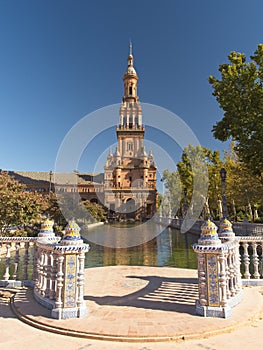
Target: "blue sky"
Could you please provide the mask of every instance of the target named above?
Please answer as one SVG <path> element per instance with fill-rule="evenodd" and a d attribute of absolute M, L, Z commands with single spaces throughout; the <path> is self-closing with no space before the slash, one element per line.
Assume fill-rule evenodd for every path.
<path fill-rule="evenodd" d="M 228 54 L 232 51 L 244 52 L 249 57 L 263 41 L 263 2 L 259 0 L 246 1 L 242 0 L 221 1 L 201 0 L 170 0 L 160 1 L 134 0 L 130 2 L 118 0 L 81 1 L 55 0 L 25 0 L 21 1 L 0 0 L 0 116 L 1 120 L 0 137 L 0 168 L 13 170 L 46 171 L 53 169 L 58 150 L 66 133 L 84 116 L 105 106 L 120 103 L 123 93 L 122 76 L 125 70 L 130 38 L 133 42 L 136 69 L 140 78 L 138 92 L 141 102 L 154 104 L 165 108 L 180 116 L 193 131 L 203 146 L 215 149 L 227 149 L 227 144 L 214 140 L 211 131 L 213 124 L 220 119 L 222 114 L 213 96 L 208 80 L 209 75 L 217 75 L 219 64 L 226 62 Z M 107 147 L 116 141 L 114 127 L 93 141 L 79 164 L 79 171 L 92 171 L 96 160 Z M 173 144 L 166 143 L 170 153 L 179 158 L 180 152 L 173 150 Z M 154 132 L 148 131 L 148 138 L 157 143 Z M 160 143 L 167 142 L 159 135 Z M 117 114 L 113 124 L 119 120 Z"/>

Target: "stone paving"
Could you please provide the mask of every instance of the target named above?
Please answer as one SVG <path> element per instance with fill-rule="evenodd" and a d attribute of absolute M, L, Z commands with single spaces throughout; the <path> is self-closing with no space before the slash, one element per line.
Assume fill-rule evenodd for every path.
<path fill-rule="evenodd" d="M 152 348 L 153 342 L 174 341 L 186 341 L 190 339 L 199 339 L 233 331 L 240 327 L 251 324 L 260 317 L 263 308 L 262 287 L 243 288 L 244 295 L 243 302 L 233 309 L 233 316 L 227 319 L 203 318 L 195 315 L 194 303 L 197 298 L 197 271 L 164 267 L 113 266 L 89 269 L 85 270 L 85 298 L 89 312 L 87 316 L 81 319 L 61 320 L 50 319 L 50 312 L 35 302 L 31 290 L 21 289 L 15 296 L 13 306 L 16 313 L 25 321 L 34 326 L 57 333 L 88 338 L 86 340 L 102 339 L 101 346 L 111 340 L 114 345 L 125 341 L 124 349 L 131 349 L 131 342 L 148 342 L 142 349 Z"/>

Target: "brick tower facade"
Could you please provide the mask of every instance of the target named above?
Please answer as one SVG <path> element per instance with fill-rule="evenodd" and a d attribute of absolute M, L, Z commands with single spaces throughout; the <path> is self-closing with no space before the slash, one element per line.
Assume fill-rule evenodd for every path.
<path fill-rule="evenodd" d="M 128 57 L 128 66 L 123 76 L 124 88 L 124 94 L 120 108 L 120 120 L 116 130 L 118 143 L 114 155 L 110 150 L 104 169 L 104 183 L 105 205 L 110 209 L 111 215 L 120 218 L 144 219 L 149 218 L 155 213 L 157 206 L 156 173 L 156 168 L 151 150 L 147 155 L 144 144 L 144 139 L 145 129 L 142 123 L 142 110 L 137 93 L 138 76 L 134 67 L 134 59 L 132 53 L 132 46 L 130 43 L 130 53 Z"/>

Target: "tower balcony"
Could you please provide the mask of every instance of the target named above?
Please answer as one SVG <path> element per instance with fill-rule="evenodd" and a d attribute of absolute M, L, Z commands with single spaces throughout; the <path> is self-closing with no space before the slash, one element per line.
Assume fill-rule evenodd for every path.
<path fill-rule="evenodd" d="M 143 131 L 144 133 L 145 129 L 143 125 L 133 124 L 129 123 L 131 124 L 126 124 L 124 125 L 118 124 L 116 128 L 117 131 L 121 131 L 122 130 L 127 131 L 125 130 L 130 131 L 134 130 L 139 131 Z"/>

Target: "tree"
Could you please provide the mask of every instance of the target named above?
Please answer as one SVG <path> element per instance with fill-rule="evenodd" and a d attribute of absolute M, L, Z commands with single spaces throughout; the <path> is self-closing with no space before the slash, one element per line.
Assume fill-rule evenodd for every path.
<path fill-rule="evenodd" d="M 63 229 L 66 225 L 67 221 L 64 217 L 61 211 L 58 197 L 57 196 L 54 192 L 50 192 L 48 196 L 45 197 L 45 207 L 44 214 L 50 218 L 54 220 L 55 224 L 54 228 L 59 230 Z"/>
<path fill-rule="evenodd" d="M 172 215 L 176 215 L 180 206 L 181 194 L 182 188 L 179 174 L 177 170 L 171 173 L 169 170 L 164 170 L 162 178 L 162 182 L 163 180 L 166 190 L 162 198 L 162 203 L 161 201 L 160 205 L 162 208 L 162 214 L 165 215 L 169 215 L 168 210 L 170 209 L 166 208 L 166 204 L 169 200 L 170 207 L 172 214 Z"/>
<path fill-rule="evenodd" d="M 7 172 L 1 171 L 0 176 L 0 199 L 1 197 L 0 206 L 0 229 L 1 235 L 6 235 L 15 234 L 11 228 L 15 228 L 27 225 L 32 225 L 36 223 L 40 220 L 42 211 L 43 211 L 45 204 L 43 200 L 41 195 L 37 193 L 25 192 L 25 186 L 12 178 L 11 178 Z M 19 230 L 17 233 L 19 234 Z"/>
<path fill-rule="evenodd" d="M 251 171 L 244 163 L 240 161 L 232 146 L 230 150 L 225 152 L 224 157 L 224 167 L 227 171 L 226 186 L 226 193 L 229 215 L 232 220 L 243 220 L 245 216 L 250 220 L 257 219 L 255 216 L 255 209 L 261 213 L 263 201 L 262 200 L 263 184 L 257 176 L 253 175 Z"/>
<path fill-rule="evenodd" d="M 254 175 L 258 176 L 263 183 L 263 44 L 259 44 L 257 49 L 249 62 L 247 62 L 245 55 L 237 52 L 231 52 L 228 57 L 229 63 L 223 64 L 219 66 L 219 71 L 222 79 L 218 79 L 213 76 L 209 76 L 209 82 L 213 88 L 213 94 L 224 112 L 222 120 L 216 123 L 213 127 L 212 131 L 215 138 L 224 141 L 231 139 L 235 142 L 235 149 L 239 157 L 240 161 L 244 162 Z"/>
<path fill-rule="evenodd" d="M 91 203 L 89 200 L 81 201 L 77 193 L 73 193 L 50 193 L 45 199 L 45 214 L 54 220 L 56 224 L 58 224 L 60 229 L 66 225 L 67 221 L 74 217 L 77 222 L 81 225 L 85 222 L 92 223 L 96 221 L 105 221 L 107 217 L 107 212 L 104 207 L 100 205 L 95 203 Z"/>
<path fill-rule="evenodd" d="M 187 191 L 187 202 L 189 203 L 191 198 L 191 209 L 193 216 L 198 217 L 202 208 L 206 201 L 208 188 L 208 178 L 209 170 L 208 166 L 210 163 L 218 161 L 220 152 L 216 151 L 214 153 L 210 150 L 201 146 L 194 146 L 190 145 L 183 150 L 181 161 L 177 163 L 177 169 L 175 172 L 171 173 L 166 169 L 163 174 L 163 179 L 165 182 L 165 186 L 169 191 L 171 199 L 171 205 L 176 207 L 178 211 L 178 202 L 180 203 L 181 211 L 181 215 L 184 211 L 184 199 L 182 195 L 184 192 L 185 187 Z"/>
<path fill-rule="evenodd" d="M 219 151 L 215 151 L 202 147 L 189 146 L 183 151 L 181 161 L 177 163 L 177 170 L 172 173 L 167 170 L 164 171 L 163 176 L 164 183 L 171 199 L 171 208 L 180 208 L 181 216 L 184 212 L 184 204 L 183 189 L 187 188 L 187 203 L 189 204 L 192 199 L 194 181 L 199 181 L 199 175 L 194 172 L 192 164 L 197 168 L 199 163 L 203 166 L 203 155 L 209 178 L 209 184 L 204 203 L 203 216 L 210 216 L 214 219 L 219 219 L 222 214 L 222 187 L 220 175 L 220 170 L 223 166 L 227 171 L 226 182 L 226 194 L 229 217 L 233 220 L 243 220 L 245 216 L 250 220 L 256 219 L 261 220 L 255 217 L 255 212 L 261 217 L 263 210 L 263 201 L 262 196 L 263 188 L 263 184 L 257 176 L 253 175 L 251 171 L 244 163 L 240 161 L 236 153 L 232 144 L 230 149 L 224 152 L 224 156 L 221 161 Z M 198 193 L 198 186 L 197 188 L 197 196 L 204 196 L 205 192 Z M 195 162 L 189 160 L 195 158 Z"/>

